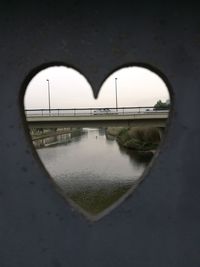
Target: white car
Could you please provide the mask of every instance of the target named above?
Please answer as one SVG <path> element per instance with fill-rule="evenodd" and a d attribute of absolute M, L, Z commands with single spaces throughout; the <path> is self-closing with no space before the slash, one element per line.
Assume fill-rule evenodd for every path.
<path fill-rule="evenodd" d="M 95 115 L 99 115 L 110 114 L 111 110 L 110 112 L 110 109 L 106 108 L 102 108 L 98 109 L 95 109 L 93 114 Z"/>

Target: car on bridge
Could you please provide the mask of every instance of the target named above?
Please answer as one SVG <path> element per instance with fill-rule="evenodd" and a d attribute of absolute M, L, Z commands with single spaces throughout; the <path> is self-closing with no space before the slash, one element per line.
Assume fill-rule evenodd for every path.
<path fill-rule="evenodd" d="M 108 108 L 102 108 L 98 109 L 95 109 L 93 113 L 95 115 L 100 115 L 111 114 L 111 110 Z"/>

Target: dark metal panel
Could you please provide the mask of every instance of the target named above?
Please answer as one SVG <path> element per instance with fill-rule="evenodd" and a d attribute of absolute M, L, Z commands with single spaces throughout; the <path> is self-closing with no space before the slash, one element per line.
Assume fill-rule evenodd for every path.
<path fill-rule="evenodd" d="M 199 103 L 200 95 L 199 85 L 200 81 L 199 25 L 200 19 L 197 6 L 162 2 L 144 1 L 137 4 L 133 1 L 121 2 L 107 1 L 107 3 L 91 1 L 36 1 L 1 2 L 0 17 L 0 31 L 1 35 L 0 52 L 0 79 L 1 83 L 0 112 L 1 125 L 0 138 L 0 175 L 0 209 L 1 213 L 0 226 L 0 266 L 7 267 L 22 266 L 27 267 L 46 266 L 50 267 L 71 266 L 126 266 L 199 267 L 200 219 L 199 207 L 200 197 L 199 160 L 200 134 L 199 119 L 200 107 Z M 97 96 L 101 84 L 108 75 L 118 68 L 132 64 L 148 66 L 160 74 L 170 86 L 173 105 L 169 127 L 159 155 L 155 158 L 142 183 L 130 197 L 109 214 L 96 223 L 90 223 L 64 201 L 56 191 L 46 172 L 42 167 L 27 137 L 27 130 L 24 131 L 24 119 L 22 103 L 25 87 L 32 76 L 44 66 L 62 64 L 73 67 L 83 73 L 93 87 L 94 95 Z"/>

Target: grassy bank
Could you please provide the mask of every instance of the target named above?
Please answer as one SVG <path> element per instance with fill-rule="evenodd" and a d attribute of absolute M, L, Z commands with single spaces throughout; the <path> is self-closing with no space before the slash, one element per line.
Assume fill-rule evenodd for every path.
<path fill-rule="evenodd" d="M 89 213 L 93 215 L 95 215 L 101 212 L 114 203 L 127 192 L 127 190 L 131 188 L 131 185 L 120 185 L 116 188 L 108 191 L 105 189 L 101 188 L 94 190 L 86 190 L 78 192 L 73 193 L 69 193 L 68 196 L 71 199 L 82 208 Z"/>
<path fill-rule="evenodd" d="M 108 127 L 106 130 L 106 134 L 111 135 L 109 136 L 117 137 L 119 134 L 124 128 L 125 127 Z"/>
<path fill-rule="evenodd" d="M 138 128 L 140 127 L 119 128 L 115 127 L 108 127 L 107 130 L 107 134 L 111 135 L 116 137 L 117 142 L 122 146 L 126 148 L 134 150 L 140 152 L 145 152 L 152 151 L 156 150 L 160 142 L 160 138 L 159 131 L 157 128 L 144 127 Z"/>

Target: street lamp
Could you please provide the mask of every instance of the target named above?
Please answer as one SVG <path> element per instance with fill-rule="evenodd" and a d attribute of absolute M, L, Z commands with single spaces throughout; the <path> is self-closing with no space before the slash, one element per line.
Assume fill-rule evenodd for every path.
<path fill-rule="evenodd" d="M 48 97 L 49 111 L 49 115 L 50 113 L 51 108 L 50 103 L 50 83 L 49 79 L 46 79 L 46 80 L 48 84 Z"/>
<path fill-rule="evenodd" d="M 115 78 L 115 88 L 116 102 L 116 112 L 118 109 L 118 105 L 117 92 L 117 78 Z"/>

